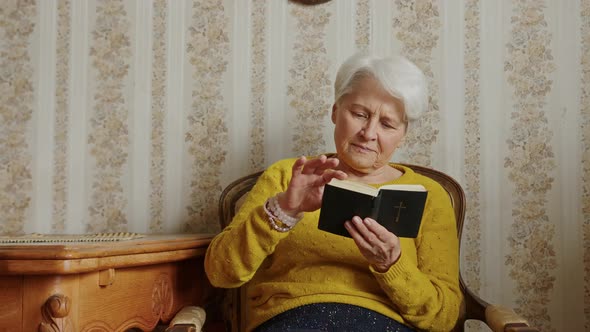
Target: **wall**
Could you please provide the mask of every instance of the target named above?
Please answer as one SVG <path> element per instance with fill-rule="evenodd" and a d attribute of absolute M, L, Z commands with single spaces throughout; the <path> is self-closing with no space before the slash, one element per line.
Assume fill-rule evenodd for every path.
<path fill-rule="evenodd" d="M 333 151 L 330 117 L 333 78 L 339 63 L 356 50 L 400 52 L 416 62 L 427 74 L 431 91 L 430 110 L 410 132 L 410 137 L 394 159 L 436 167 L 456 177 L 464 186 L 469 202 L 463 245 L 463 273 L 468 283 L 490 301 L 511 305 L 545 331 L 590 331 L 590 0 L 545 1 L 539 0 L 478 1 L 380 0 L 332 1 L 312 7 L 281 0 L 3 0 L 0 12 L 0 234 L 121 232 L 217 232 L 216 202 L 221 189 L 232 180 L 284 157 Z"/>

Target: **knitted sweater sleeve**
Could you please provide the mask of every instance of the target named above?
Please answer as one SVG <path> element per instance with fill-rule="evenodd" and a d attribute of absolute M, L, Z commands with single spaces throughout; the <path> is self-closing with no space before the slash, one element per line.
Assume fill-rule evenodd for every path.
<path fill-rule="evenodd" d="M 417 264 L 402 253 L 400 258 L 386 273 L 379 273 L 371 269 L 382 288 L 395 305 L 405 321 L 422 330 L 433 331 L 447 331 L 452 330 L 458 319 L 462 296 L 459 285 L 459 251 L 456 224 L 453 210 L 447 193 L 439 184 L 429 187 L 429 196 L 419 236 L 415 241 L 417 258 Z"/>
<path fill-rule="evenodd" d="M 272 254 L 280 240 L 287 236 L 287 232 L 278 232 L 271 227 L 263 207 L 267 199 L 286 189 L 291 177 L 291 169 L 294 159 L 287 159 L 276 163 L 268 168 L 259 178 L 231 223 L 216 236 L 215 236 L 207 250 L 205 257 L 205 271 L 212 285 L 216 287 L 227 288 L 239 287 L 250 280 L 266 257 Z"/>

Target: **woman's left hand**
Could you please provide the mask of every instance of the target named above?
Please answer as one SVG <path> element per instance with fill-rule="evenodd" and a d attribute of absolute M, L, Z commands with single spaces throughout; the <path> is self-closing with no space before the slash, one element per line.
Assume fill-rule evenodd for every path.
<path fill-rule="evenodd" d="M 362 219 L 356 215 L 352 220 L 345 223 L 345 227 L 351 235 L 361 253 L 373 267 L 377 272 L 386 272 L 399 258 L 401 254 L 401 248 L 399 238 L 374 220 L 370 218 Z"/>

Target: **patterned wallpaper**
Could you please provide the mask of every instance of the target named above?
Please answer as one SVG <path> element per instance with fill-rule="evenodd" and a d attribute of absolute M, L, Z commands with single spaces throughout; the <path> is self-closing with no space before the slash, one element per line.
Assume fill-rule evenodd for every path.
<path fill-rule="evenodd" d="M 167 92 L 166 81 L 167 76 L 166 57 L 168 43 L 166 38 L 167 28 L 167 20 L 168 8 L 165 0 L 155 0 L 153 6 L 152 29 L 153 29 L 152 58 L 152 71 L 151 82 L 152 86 L 151 97 L 151 143 L 150 184 L 151 189 L 150 196 L 150 214 L 149 229 L 153 232 L 162 232 L 164 229 L 164 180 L 166 163 L 164 151 L 165 147 L 165 120 L 167 104 L 166 99 Z"/>
<path fill-rule="evenodd" d="M 68 154 L 67 139 L 69 135 L 68 127 L 69 125 L 69 96 L 70 92 L 68 84 L 63 84 L 69 81 L 70 70 L 69 66 L 70 60 L 70 53 L 71 23 L 69 19 L 71 16 L 71 4 L 69 0 L 59 0 L 57 11 L 58 19 L 56 45 L 57 58 L 62 59 L 56 65 L 56 81 L 64 83 L 55 85 L 56 108 L 55 111 L 55 133 L 54 138 L 55 142 L 54 153 L 53 196 L 53 218 L 52 231 L 56 233 L 64 233 L 67 219 L 67 166 Z"/>
<path fill-rule="evenodd" d="M 430 91 L 430 109 L 411 130 L 401 154 L 406 162 L 433 165 L 458 177 L 468 197 L 468 207 L 462 245 L 462 274 L 469 285 L 491 301 L 511 306 L 544 331 L 590 331 L 590 80 L 590 0 L 577 3 L 529 0 L 479 1 L 395 0 L 387 3 L 375 0 L 331 1 L 311 7 L 285 0 L 248 0 L 238 4 L 228 0 L 89 0 L 85 3 L 69 0 L 3 1 L 0 16 L 0 234 L 138 231 L 142 232 L 217 232 L 217 198 L 223 187 L 237 175 L 258 170 L 281 158 L 327 151 L 332 143 L 330 115 L 333 77 L 339 62 L 355 50 L 397 50 L 417 63 L 427 74 Z M 460 97 L 461 108 L 446 108 L 447 93 Z M 460 67 L 446 68 L 448 54 L 461 54 Z M 556 201 L 567 190 L 581 195 L 569 194 L 568 211 Z M 448 74 L 463 84 L 446 86 Z M 54 68 L 48 69 L 42 59 L 54 59 Z M 450 162 L 445 156 L 462 156 L 459 162 Z M 494 24 L 493 35 L 480 27 Z M 448 127 L 448 117 L 460 120 Z M 48 56 L 47 42 L 56 52 Z"/>
<path fill-rule="evenodd" d="M 185 135 L 188 152 L 191 158 L 190 197 L 190 204 L 186 206 L 188 213 L 186 225 L 187 230 L 195 232 L 213 232 L 219 228 L 215 223 L 217 212 L 215 208 L 221 188 L 220 182 L 221 168 L 227 154 L 228 136 L 228 131 L 226 123 L 226 111 L 222 89 L 223 81 L 223 76 L 227 68 L 230 49 L 228 30 L 229 20 L 226 13 L 223 1 L 193 1 L 187 49 L 192 77 L 190 113 L 187 118 L 187 131 Z"/>
<path fill-rule="evenodd" d="M 97 1 L 96 6 L 96 17 L 95 26 L 91 32 L 90 62 L 96 85 L 92 100 L 93 106 L 90 112 L 88 148 L 95 164 L 93 171 L 90 193 L 91 198 L 88 208 L 89 216 L 85 230 L 90 233 L 105 231 L 119 232 L 126 231 L 128 220 L 126 214 L 128 199 L 126 194 L 123 175 L 129 164 L 129 97 L 125 91 L 129 76 L 129 69 L 132 59 L 131 36 L 131 24 L 123 0 L 117 1 Z"/>
<path fill-rule="evenodd" d="M 293 152 L 297 155 L 312 155 L 324 152 L 325 140 L 322 134 L 323 120 L 330 114 L 331 106 L 330 102 L 331 80 L 326 70 L 330 65 L 325 45 L 326 29 L 332 15 L 326 8 L 329 4 L 319 5 L 311 9 L 292 3 L 290 12 L 296 23 L 295 41 L 293 47 L 293 57 L 289 72 L 289 81 L 287 92 L 290 108 L 297 111 L 290 126 L 293 130 Z"/>
<path fill-rule="evenodd" d="M 504 166 L 507 171 L 509 180 L 514 187 L 514 197 L 512 203 L 512 214 L 514 218 L 508 238 L 510 251 L 506 258 L 506 265 L 510 267 L 510 275 L 516 282 L 515 288 L 518 307 L 520 312 L 536 322 L 542 331 L 557 331 L 550 325 L 550 316 L 545 304 L 550 302 L 551 291 L 554 285 L 557 263 L 553 241 L 555 237 L 555 225 L 550 222 L 546 207 L 548 203 L 548 194 L 552 186 L 556 164 L 551 141 L 553 133 L 545 114 L 546 99 L 552 87 L 551 73 L 556 69 L 551 50 L 551 34 L 548 30 L 544 15 L 545 5 L 542 1 L 533 0 L 516 2 L 511 15 L 511 37 L 507 44 L 507 58 L 505 64 L 505 72 L 508 84 L 514 95 L 514 103 L 510 115 L 512 123 L 507 141 L 507 153 Z"/>
<path fill-rule="evenodd" d="M 32 192 L 32 161 L 29 134 L 34 107 L 34 84 L 33 79 L 34 73 L 29 46 L 30 39 L 34 32 L 36 27 L 35 17 L 37 13 L 36 3 L 32 1 L 13 1 L 3 4 L 0 9 L 0 78 L 0 189 L 0 210 L 2 214 L 1 218 L 0 231 L 5 234 L 15 234 L 22 233 L 24 229 L 24 221 L 30 217 L 31 198 Z"/>
<path fill-rule="evenodd" d="M 584 280 L 584 309 L 583 314 L 586 318 L 584 327 L 586 331 L 590 331 L 590 0 L 583 0 L 581 3 L 581 39 L 582 54 L 580 62 L 581 72 L 581 107 L 580 114 L 581 146 L 582 156 L 581 160 L 582 176 L 581 182 L 582 192 L 581 198 L 582 206 L 582 222 L 583 252 Z"/>
<path fill-rule="evenodd" d="M 371 34 L 371 17 L 370 6 L 369 1 L 357 1 L 356 6 L 356 10 L 355 14 L 356 18 L 355 27 L 355 42 L 357 49 L 361 50 L 365 50 L 369 49 Z"/>
<path fill-rule="evenodd" d="M 268 55 L 266 48 L 268 29 L 266 23 L 268 16 L 267 6 L 265 0 L 253 0 L 252 5 L 251 17 L 252 27 L 251 50 L 252 55 L 250 63 L 251 68 L 250 72 L 251 90 L 250 94 L 251 98 L 250 108 L 251 112 L 250 132 L 251 142 L 248 172 L 252 172 L 264 168 L 265 163 L 264 152 L 265 133 L 264 122 L 264 112 L 267 107 L 266 97 L 267 79 L 266 58 Z"/>
<path fill-rule="evenodd" d="M 480 57 L 479 37 L 480 33 L 480 9 L 478 0 L 470 0 L 465 3 L 465 45 L 464 49 L 465 75 L 465 107 L 464 111 L 465 123 L 465 140 L 464 144 L 465 154 L 465 165 L 463 189 L 468 197 L 462 246 L 462 255 L 469 264 L 465 264 L 462 272 L 465 282 L 473 289 L 479 291 L 481 286 L 479 277 L 480 273 L 480 265 L 481 249 L 479 245 L 481 240 L 480 201 L 479 194 L 481 185 L 480 178 L 480 156 L 481 150 L 479 129 L 480 123 L 480 102 L 478 84 L 480 79 L 479 68 L 481 64 Z"/>
<path fill-rule="evenodd" d="M 437 48 L 441 31 L 441 25 L 438 2 L 396 0 L 392 25 L 392 32 L 401 45 L 401 53 L 419 66 L 427 77 L 429 84 L 429 108 L 420 118 L 417 123 L 410 128 L 403 144 L 403 148 L 411 151 L 408 162 L 429 166 L 433 165 L 431 159 L 433 146 L 439 133 L 438 124 L 439 120 L 438 87 L 437 79 L 432 65 L 433 55 Z"/>

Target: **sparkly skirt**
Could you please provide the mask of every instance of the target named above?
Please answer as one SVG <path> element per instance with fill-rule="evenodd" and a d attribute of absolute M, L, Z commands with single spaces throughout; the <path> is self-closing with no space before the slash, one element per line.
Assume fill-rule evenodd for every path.
<path fill-rule="evenodd" d="M 361 307 L 347 304 L 337 303 L 316 303 L 302 306 L 289 310 L 274 317 L 265 322 L 256 328 L 253 332 L 315 332 L 319 331 L 326 332 L 369 332 L 373 331 L 386 332 L 415 332 L 413 329 L 377 312 Z"/>

